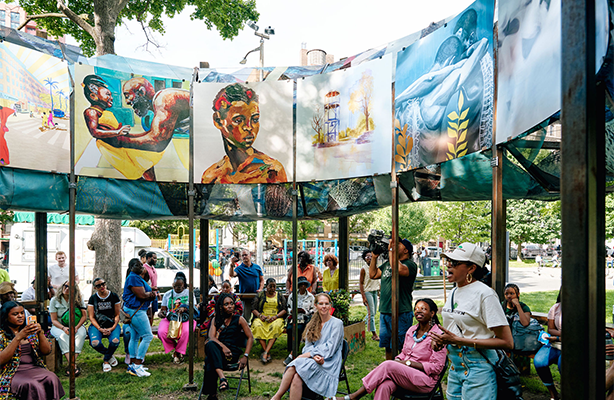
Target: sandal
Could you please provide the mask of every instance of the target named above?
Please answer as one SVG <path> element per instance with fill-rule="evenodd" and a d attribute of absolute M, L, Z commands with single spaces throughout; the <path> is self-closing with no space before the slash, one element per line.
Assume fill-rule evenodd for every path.
<path fill-rule="evenodd" d="M 267 355 L 267 363 L 270 362 L 271 362 L 272 358 L 272 357 L 269 352 Z"/>
<path fill-rule="evenodd" d="M 103 362 L 103 372 L 108 372 L 112 370 L 112 368 L 109 362 Z"/>
<path fill-rule="evenodd" d="M 81 371 L 79 367 L 76 367 L 75 370 L 75 377 L 78 377 L 81 373 Z M 65 374 L 68 378 L 70 375 L 70 373 L 69 369 L 66 369 Z"/>
<path fill-rule="evenodd" d="M 265 352 L 264 351 L 261 355 L 260 360 L 263 364 L 266 364 L 268 361 L 267 357 L 267 353 Z"/>
<path fill-rule="evenodd" d="M 228 389 L 229 389 L 229 385 L 227 379 L 225 378 L 220 378 L 219 391 L 224 391 Z"/>

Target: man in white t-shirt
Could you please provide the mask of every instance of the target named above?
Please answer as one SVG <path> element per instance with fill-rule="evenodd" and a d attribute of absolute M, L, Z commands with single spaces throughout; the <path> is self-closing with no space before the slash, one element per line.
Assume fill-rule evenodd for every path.
<path fill-rule="evenodd" d="M 55 256 L 57 263 L 48 267 L 48 275 L 51 280 L 51 284 L 54 289 L 58 289 L 61 285 L 69 279 L 69 267 L 66 261 L 67 257 L 64 251 L 58 251 Z M 75 271 L 75 283 L 78 284 L 79 282 L 79 277 L 77 271 Z"/>

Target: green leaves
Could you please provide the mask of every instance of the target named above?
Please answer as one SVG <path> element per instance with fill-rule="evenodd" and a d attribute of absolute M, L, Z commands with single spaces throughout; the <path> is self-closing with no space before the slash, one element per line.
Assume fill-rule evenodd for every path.
<path fill-rule="evenodd" d="M 194 20 L 202 20 L 209 29 L 216 28 L 223 39 L 230 39 L 236 36 L 243 27 L 247 20 L 257 21 L 259 17 L 254 0 L 166 0 L 144 1 L 129 1 L 125 3 L 121 0 L 66 0 L 66 5 L 77 15 L 90 15 L 87 21 L 90 25 L 95 26 L 98 37 L 94 38 L 69 19 L 53 17 L 37 19 L 36 22 L 52 36 L 60 37 L 67 34 L 73 36 L 80 44 L 81 48 L 86 56 L 114 53 L 114 51 L 102 50 L 102 37 L 114 38 L 115 27 L 125 20 L 136 20 L 152 30 L 161 34 L 165 33 L 162 16 L 172 17 L 181 12 L 188 6 L 196 7 L 190 18 Z M 19 5 L 24 8 L 29 15 L 38 15 L 58 12 L 57 2 L 47 0 L 20 0 Z"/>

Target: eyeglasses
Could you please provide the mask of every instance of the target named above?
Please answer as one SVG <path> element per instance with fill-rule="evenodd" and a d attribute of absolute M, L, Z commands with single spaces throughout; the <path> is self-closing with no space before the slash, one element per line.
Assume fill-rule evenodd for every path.
<path fill-rule="evenodd" d="M 96 283 L 95 288 L 100 288 L 104 286 L 106 286 L 106 282 L 102 282 L 102 283 L 97 284 Z"/>

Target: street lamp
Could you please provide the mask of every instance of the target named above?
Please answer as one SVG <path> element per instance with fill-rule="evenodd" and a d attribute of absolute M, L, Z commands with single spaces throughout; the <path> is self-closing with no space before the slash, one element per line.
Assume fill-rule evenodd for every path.
<path fill-rule="evenodd" d="M 258 32 L 259 28 L 254 21 L 247 21 L 247 26 L 254 30 L 254 34 L 260 38 L 260 45 L 246 53 L 246 54 L 240 62 L 241 66 L 246 64 L 248 55 L 254 52 L 259 51 L 260 55 L 260 81 L 263 81 L 264 55 L 264 39 L 270 39 L 270 35 L 275 35 L 275 30 L 270 26 L 264 30 L 264 33 Z"/>
<path fill-rule="evenodd" d="M 270 39 L 270 35 L 275 35 L 275 30 L 270 26 L 264 29 L 264 33 L 258 32 L 259 28 L 254 21 L 249 20 L 247 24 L 250 28 L 254 30 L 254 34 L 260 38 L 260 45 L 246 53 L 242 60 L 239 62 L 242 66 L 246 64 L 248 55 L 259 50 L 260 56 L 260 81 L 263 82 L 264 54 L 264 39 Z M 257 251 L 256 264 L 263 266 L 263 220 L 257 220 Z M 257 211 L 259 218 L 262 214 L 261 209 L 261 203 L 260 200 L 257 204 Z M 260 199 L 261 191 L 261 186 L 259 183 L 258 188 L 258 196 Z"/>

